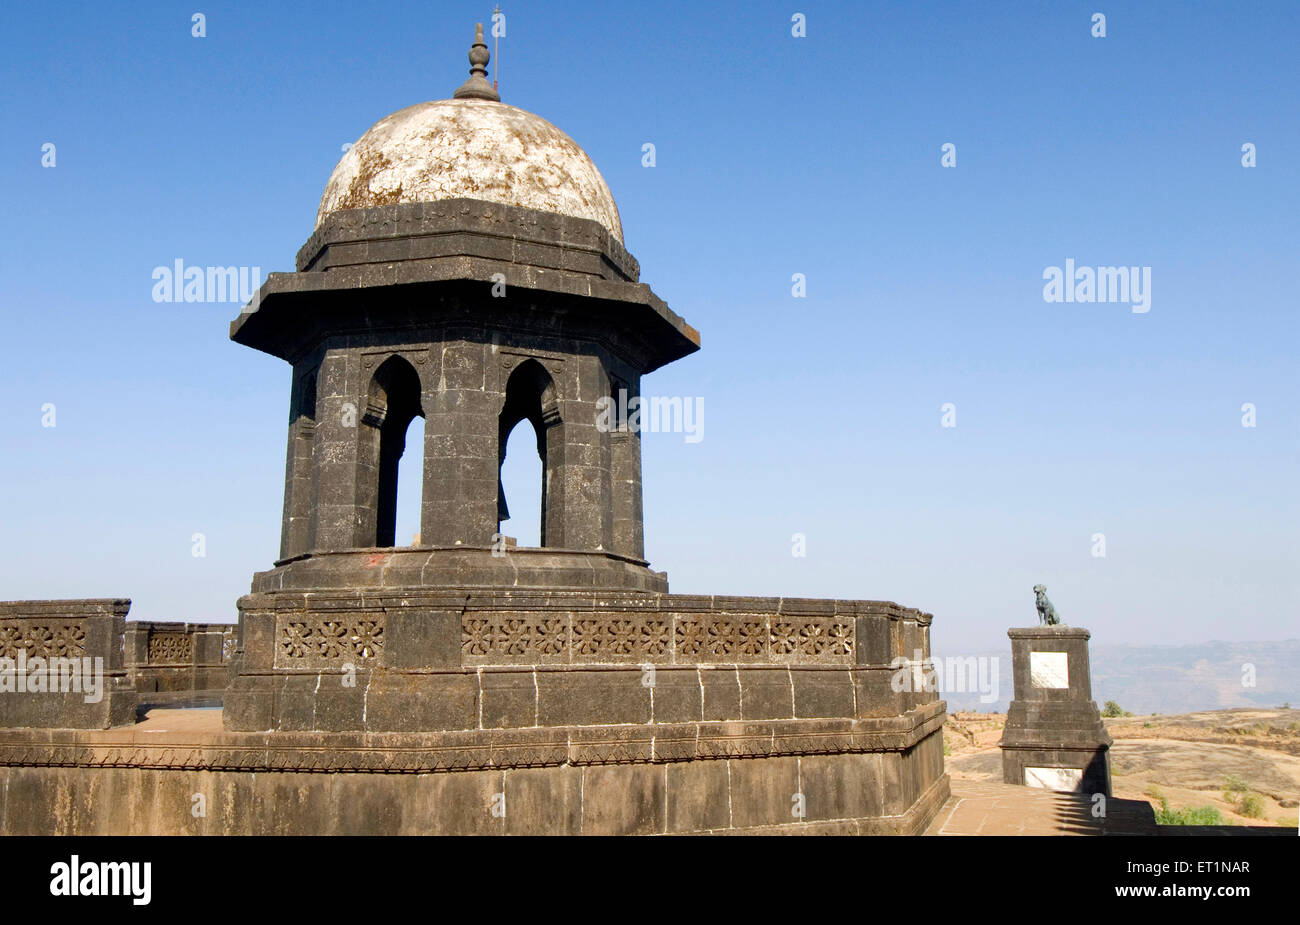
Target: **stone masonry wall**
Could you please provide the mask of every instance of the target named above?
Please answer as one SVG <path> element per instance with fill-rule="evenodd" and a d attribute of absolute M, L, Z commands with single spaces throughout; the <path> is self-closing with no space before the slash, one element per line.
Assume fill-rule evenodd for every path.
<path fill-rule="evenodd" d="M 126 624 L 124 642 L 125 666 L 133 687 L 140 693 L 212 692 L 224 689 L 229 680 L 229 660 L 233 653 L 236 629 L 232 624 L 189 623 L 146 621 L 133 621 Z"/>
<path fill-rule="evenodd" d="M 106 728 L 134 722 L 135 698 L 124 668 L 123 633 L 130 600 L 123 599 L 0 601 L 0 727 Z"/>

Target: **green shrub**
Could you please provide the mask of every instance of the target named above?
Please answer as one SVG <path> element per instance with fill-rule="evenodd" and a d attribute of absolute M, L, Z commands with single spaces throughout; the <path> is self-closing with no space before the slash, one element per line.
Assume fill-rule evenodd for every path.
<path fill-rule="evenodd" d="M 1193 825 L 1223 825 L 1224 821 L 1218 809 L 1212 806 L 1208 806 L 1171 810 L 1166 799 L 1161 798 L 1162 807 L 1155 811 L 1157 824 L 1182 826 Z"/>
<path fill-rule="evenodd" d="M 1101 715 L 1108 718 L 1131 716 L 1134 715 L 1120 707 L 1117 702 L 1110 700 L 1105 702 Z"/>
<path fill-rule="evenodd" d="M 1249 818 L 1259 819 L 1265 816 L 1265 804 L 1261 795 L 1253 792 L 1247 792 L 1240 795 L 1235 807 L 1238 813 Z"/>
<path fill-rule="evenodd" d="M 1222 788 L 1224 802 L 1235 803 L 1240 795 L 1248 791 L 1249 788 L 1242 778 L 1234 774 L 1225 776 Z"/>

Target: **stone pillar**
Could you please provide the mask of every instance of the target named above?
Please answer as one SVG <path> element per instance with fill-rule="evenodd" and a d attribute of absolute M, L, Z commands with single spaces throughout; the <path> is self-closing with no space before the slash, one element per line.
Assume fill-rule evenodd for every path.
<path fill-rule="evenodd" d="M 498 454 L 498 416 L 502 399 L 500 393 L 485 389 L 485 344 L 457 341 L 444 344 L 439 381 L 426 385 L 422 400 L 425 411 L 425 435 L 421 529 L 422 546 L 490 546 L 497 522 Z"/>
<path fill-rule="evenodd" d="M 644 549 L 640 434 L 627 429 L 613 431 L 609 435 L 612 476 L 613 552 L 644 560 Z"/>
<path fill-rule="evenodd" d="M 559 403 L 560 423 L 550 427 L 547 434 L 547 477 L 552 481 L 548 488 L 548 498 L 556 502 L 559 510 L 547 510 L 547 545 L 570 549 L 611 550 L 614 544 L 613 519 L 611 515 L 611 472 L 609 443 L 598 425 L 597 401 L 601 397 L 606 379 L 597 357 L 580 357 L 577 378 L 567 382 Z"/>
<path fill-rule="evenodd" d="M 142 623 L 138 621 L 124 623 L 124 641 L 123 645 L 124 665 L 128 673 L 133 673 L 140 668 L 147 666 L 149 661 L 148 650 L 148 642 L 152 623 Z M 157 688 L 142 687 L 133 677 L 134 686 L 138 690 L 145 690 Z"/>
<path fill-rule="evenodd" d="M 641 442 L 639 430 L 629 427 L 626 419 L 627 407 L 640 393 L 639 376 L 629 375 L 624 368 L 620 377 L 611 375 L 609 391 L 614 404 L 612 426 L 606 436 L 609 448 L 611 495 L 612 551 L 644 560 Z"/>
<path fill-rule="evenodd" d="M 1057 625 L 1008 629 L 1011 641 L 1014 690 L 1001 743 L 1005 782 L 1062 791 L 1111 794 L 1108 749 L 1111 742 L 1091 693 L 1088 645 L 1089 631 L 1083 628 Z"/>
<path fill-rule="evenodd" d="M 565 421 L 548 429 L 548 457 L 551 453 L 550 441 L 555 438 L 561 460 L 558 466 L 548 465 L 548 498 L 558 501 L 559 510 L 552 510 L 548 504 L 546 545 L 569 549 L 609 550 L 612 545 L 612 530 L 606 530 L 609 525 L 609 469 L 601 464 L 603 438 L 595 423 Z M 580 405 L 576 410 L 580 416 L 590 409 Z M 573 407 L 578 403 L 561 403 Z M 556 477 L 562 481 L 555 485 Z"/>
<path fill-rule="evenodd" d="M 312 491 L 313 473 L 313 447 L 315 431 L 316 375 L 312 372 L 302 376 L 300 369 L 295 377 L 291 406 L 286 467 L 285 492 L 280 558 L 284 559 L 309 551 L 312 543 L 311 528 L 314 500 Z"/>
<path fill-rule="evenodd" d="M 315 513 L 315 548 L 323 551 L 340 550 L 373 544 L 363 538 L 357 502 L 358 476 L 361 418 L 365 412 L 366 392 L 353 382 L 358 359 L 341 350 L 330 350 L 326 355 L 319 371 L 315 452 L 313 456 L 313 475 L 317 489 L 317 501 Z"/>

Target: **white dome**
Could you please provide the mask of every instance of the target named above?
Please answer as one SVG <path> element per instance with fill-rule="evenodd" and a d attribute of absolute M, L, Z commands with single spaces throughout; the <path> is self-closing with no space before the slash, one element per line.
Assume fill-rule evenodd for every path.
<path fill-rule="evenodd" d="M 501 103 L 483 99 L 448 99 L 417 104 L 399 111 L 376 123 L 345 153 L 329 177 L 316 218 L 317 228 L 332 211 L 396 204 L 468 198 L 562 214 L 596 221 L 622 243 L 622 231 L 618 210 L 608 187 L 588 155 L 566 134 L 541 117 Z"/>

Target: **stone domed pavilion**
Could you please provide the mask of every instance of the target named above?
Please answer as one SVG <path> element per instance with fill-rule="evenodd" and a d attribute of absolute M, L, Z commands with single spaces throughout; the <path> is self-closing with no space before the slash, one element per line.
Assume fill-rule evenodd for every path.
<path fill-rule="evenodd" d="M 470 54 L 471 76 L 452 98 L 410 106 L 379 121 L 344 154 L 327 182 L 313 228 L 290 273 L 273 273 L 231 326 L 231 339 L 291 364 L 280 554 L 238 602 L 239 624 L 219 732 L 151 738 L 112 730 L 79 732 L 74 749 L 8 730 L 5 746 L 74 808 L 67 832 L 276 832 L 285 834 L 802 832 L 909 833 L 922 832 L 949 794 L 941 735 L 946 710 L 935 692 L 896 683 L 930 655 L 930 614 L 888 602 L 670 594 L 666 573 L 650 568 L 643 537 L 641 443 L 635 426 L 601 424 L 601 405 L 618 396 L 640 397 L 647 374 L 700 348 L 699 334 L 640 280 L 610 188 L 583 149 L 550 122 L 500 102 L 487 77 L 481 26 Z M 542 468 L 540 545 L 528 548 L 505 543 L 500 524 L 510 515 L 499 477 L 508 435 L 526 419 L 534 429 Z M 408 452 L 423 460 L 419 544 L 399 546 L 395 532 L 398 462 Z M 137 813 L 96 802 L 95 794 L 138 790 L 154 802 Z M 194 822 L 187 808 L 200 791 L 223 810 Z M 425 419 L 423 445 L 406 445 L 414 417 Z"/>

